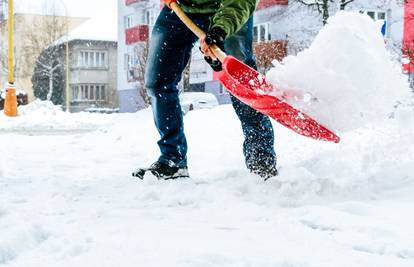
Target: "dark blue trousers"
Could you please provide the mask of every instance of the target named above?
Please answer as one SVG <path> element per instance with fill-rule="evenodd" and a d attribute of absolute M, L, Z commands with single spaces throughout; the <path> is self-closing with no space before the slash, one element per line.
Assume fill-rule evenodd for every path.
<path fill-rule="evenodd" d="M 161 153 L 159 160 L 164 163 L 180 166 L 187 166 L 187 144 L 183 124 L 183 116 L 179 100 L 179 93 L 177 86 L 182 77 L 182 73 L 189 60 L 193 46 L 197 42 L 197 38 L 180 20 L 171 10 L 165 7 L 161 12 L 154 26 L 151 39 L 145 77 L 146 87 L 152 99 L 152 105 L 155 124 L 159 132 L 161 138 L 158 142 Z M 243 149 L 247 167 L 251 169 L 258 164 L 276 164 L 276 157 L 274 149 L 274 135 L 272 126 L 268 117 L 252 109 L 235 98 L 231 96 L 233 106 L 241 122 L 245 139 Z M 253 19 L 251 18 L 240 31 L 227 38 L 225 42 L 226 52 L 256 69 L 255 59 L 252 50 L 253 28 Z M 190 18 L 201 28 L 207 32 L 212 14 L 189 14 Z"/>

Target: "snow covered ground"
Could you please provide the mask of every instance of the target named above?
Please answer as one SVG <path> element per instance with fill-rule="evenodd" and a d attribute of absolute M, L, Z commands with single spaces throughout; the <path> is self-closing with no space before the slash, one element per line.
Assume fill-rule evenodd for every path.
<path fill-rule="evenodd" d="M 173 181 L 159 181 L 148 175 L 143 182 L 131 177 L 130 173 L 134 168 L 152 163 L 158 156 L 158 149 L 155 144 L 158 138 L 149 109 L 133 114 L 68 114 L 47 103 L 36 102 L 19 110 L 19 118 L 0 118 L 0 266 L 85 267 L 187 266 L 334 267 L 414 267 L 414 141 L 414 107 L 411 95 L 373 123 L 367 123 L 341 133 L 341 143 L 337 144 L 316 141 L 302 137 L 274 123 L 280 175 L 265 182 L 245 170 L 242 154 L 242 136 L 240 124 L 230 106 L 222 106 L 209 110 L 190 111 L 185 118 L 186 131 L 189 145 L 189 169 L 192 179 Z M 349 112 L 362 105 L 357 105 L 348 107 Z M 400 83 L 399 77 L 388 77 Z M 319 80 L 324 89 L 328 85 Z"/>
<path fill-rule="evenodd" d="M 55 117 L 64 119 L 71 131 L 64 133 L 63 128 L 52 128 L 38 125 L 16 133 L 4 130 L 10 121 L 2 116 L 0 182 L 0 266 L 252 266 L 414 266 L 414 217 L 412 211 L 414 202 L 414 157 L 413 132 L 404 131 L 405 126 L 391 119 L 386 127 L 362 128 L 342 136 L 342 142 L 338 145 L 306 139 L 276 125 L 277 148 L 281 175 L 276 179 L 265 182 L 247 172 L 244 167 L 241 149 L 242 136 L 239 123 L 230 106 L 224 106 L 211 110 L 192 111 L 186 117 L 189 147 L 190 180 L 172 181 L 157 181 L 151 175 L 143 182 L 130 177 L 130 170 L 150 163 L 159 155 L 155 143 L 157 138 L 149 109 L 133 114 L 102 115 L 98 114 L 79 114 L 69 115 L 57 112 Z M 17 121 L 30 125 L 23 114 Z M 87 132 L 84 126 L 85 121 L 91 121 Z"/>

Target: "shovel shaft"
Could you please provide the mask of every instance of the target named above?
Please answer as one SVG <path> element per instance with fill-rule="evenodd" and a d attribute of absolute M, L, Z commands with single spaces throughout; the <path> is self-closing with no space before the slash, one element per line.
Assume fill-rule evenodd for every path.
<path fill-rule="evenodd" d="M 177 3 L 176 0 L 165 0 L 165 2 L 174 12 L 187 27 L 200 39 L 204 39 L 206 36 L 205 32 L 194 23 L 185 13 Z M 220 48 L 213 44 L 210 48 L 214 54 L 220 61 L 220 62 L 224 62 L 224 61 L 227 56 Z"/>

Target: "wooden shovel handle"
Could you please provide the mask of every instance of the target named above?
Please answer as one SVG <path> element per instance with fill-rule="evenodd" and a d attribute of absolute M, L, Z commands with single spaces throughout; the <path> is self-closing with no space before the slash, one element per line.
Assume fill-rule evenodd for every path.
<path fill-rule="evenodd" d="M 200 39 L 204 39 L 206 36 L 205 32 L 196 25 L 185 13 L 177 3 L 176 0 L 165 0 L 165 2 L 174 12 L 187 27 Z M 220 48 L 213 44 L 210 48 L 211 50 L 220 62 L 223 62 L 227 56 Z"/>

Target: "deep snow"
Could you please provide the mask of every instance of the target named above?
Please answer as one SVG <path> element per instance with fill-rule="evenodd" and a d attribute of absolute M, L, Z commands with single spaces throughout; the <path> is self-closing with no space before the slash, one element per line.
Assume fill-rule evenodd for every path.
<path fill-rule="evenodd" d="M 64 135 L 59 130 L 39 131 L 34 127 L 23 132 L 2 134 L 0 185 L 0 264 L 7 266 L 255 266 L 408 266 L 414 265 L 414 218 L 412 214 L 414 182 L 413 171 L 414 148 L 411 134 L 401 131 L 404 127 L 398 123 L 379 129 L 360 129 L 346 134 L 339 145 L 315 141 L 301 137 L 275 124 L 281 176 L 266 183 L 244 170 L 241 148 L 242 139 L 240 125 L 230 106 L 224 106 L 211 110 L 191 111 L 186 118 L 189 147 L 190 180 L 164 182 L 148 176 L 143 182 L 130 177 L 130 170 L 149 163 L 159 154 L 155 145 L 157 136 L 149 109 L 133 114 L 104 115 L 94 114 L 73 114 L 69 125 L 76 125 L 87 116 L 92 121 L 106 121 L 94 131 L 84 132 L 84 128 L 70 127 L 72 131 Z"/>
<path fill-rule="evenodd" d="M 0 230 L 0 266 L 84 267 L 97 266 L 182 266 L 345 267 L 414 267 L 414 216 L 412 212 L 414 201 L 414 111 L 412 96 L 401 99 L 397 109 L 391 109 L 386 118 L 378 118 L 377 122 L 353 126 L 351 119 L 349 130 L 341 132 L 341 143 L 337 144 L 316 141 L 301 137 L 275 123 L 276 146 L 281 174 L 277 178 L 265 182 L 245 170 L 242 155 L 242 136 L 240 124 L 230 106 L 221 106 L 211 110 L 190 111 L 185 118 L 186 131 L 189 145 L 189 164 L 191 179 L 176 181 L 158 181 L 149 175 L 143 182 L 132 178 L 129 173 L 136 167 L 150 164 L 158 155 L 156 144 L 158 135 L 153 125 L 151 110 L 147 109 L 134 114 L 68 114 L 47 103 L 37 102 L 20 109 L 20 118 L 7 118 L 0 114 Z M 323 88 L 335 85 L 331 79 L 319 79 L 318 83 Z M 388 84 L 400 84 L 399 76 L 389 76 Z M 350 80 L 361 69 L 348 68 Z M 332 55 L 330 50 L 318 58 L 324 62 L 328 61 L 324 56 Z M 349 110 L 365 106 L 350 104 Z M 332 112 L 338 103 L 333 101 Z M 350 34 L 350 41 L 357 42 Z"/>

